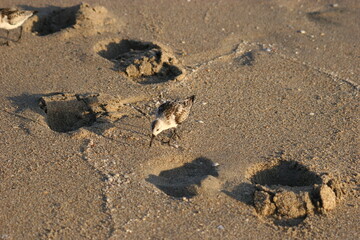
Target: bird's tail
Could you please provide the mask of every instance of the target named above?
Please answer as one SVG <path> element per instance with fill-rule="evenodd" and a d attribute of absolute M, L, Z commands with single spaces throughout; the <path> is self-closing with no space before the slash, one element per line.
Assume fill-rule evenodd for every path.
<path fill-rule="evenodd" d="M 195 95 L 193 95 L 187 98 L 193 102 L 195 101 Z"/>

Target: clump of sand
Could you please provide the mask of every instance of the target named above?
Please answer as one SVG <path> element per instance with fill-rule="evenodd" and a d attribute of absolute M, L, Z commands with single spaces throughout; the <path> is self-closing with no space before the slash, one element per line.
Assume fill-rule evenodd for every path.
<path fill-rule="evenodd" d="M 176 69 L 175 65 L 177 61 L 171 51 L 164 46 L 160 47 L 160 45 L 147 42 L 133 41 L 129 41 L 130 49 L 127 51 L 119 55 L 115 60 L 117 60 L 119 64 L 120 69 L 124 71 L 127 75 L 132 78 L 136 78 L 146 76 L 151 76 L 155 74 L 162 76 L 169 76 L 173 75 L 174 78 L 178 77 L 181 73 L 180 69 Z"/>
<path fill-rule="evenodd" d="M 277 218 L 293 219 L 306 217 L 308 215 L 316 213 L 325 213 L 334 209 L 344 196 L 345 192 L 345 187 L 337 178 L 331 177 L 327 174 L 319 175 L 311 171 L 306 167 L 295 161 L 285 161 L 281 160 L 256 166 L 250 170 L 251 174 L 251 180 L 255 186 L 253 201 L 254 206 L 258 214 L 262 216 L 273 216 Z"/>
<path fill-rule="evenodd" d="M 165 82 L 171 80 L 182 80 L 185 76 L 186 72 L 179 61 L 176 58 L 172 50 L 168 47 L 160 43 L 146 42 L 126 39 L 118 40 L 111 39 L 108 41 L 102 41 L 95 45 L 94 50 L 101 56 L 115 63 L 114 70 L 122 73 L 133 80 L 140 83 L 154 83 Z"/>

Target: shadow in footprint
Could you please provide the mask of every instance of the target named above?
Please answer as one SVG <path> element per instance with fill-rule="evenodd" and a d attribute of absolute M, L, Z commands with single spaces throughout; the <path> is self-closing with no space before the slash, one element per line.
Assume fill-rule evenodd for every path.
<path fill-rule="evenodd" d="M 102 135 L 108 129 L 114 127 L 113 121 L 119 118 L 117 117 L 114 118 L 113 113 L 119 110 L 122 105 L 118 100 L 118 98 L 110 96 L 110 95 L 94 93 L 77 94 L 65 93 L 59 93 L 48 96 L 44 96 L 40 98 L 39 105 L 41 109 L 43 109 L 46 114 L 47 123 L 52 130 L 59 132 L 67 132 L 76 130 L 83 127 L 91 127 L 86 129 L 98 135 Z"/>
<path fill-rule="evenodd" d="M 28 109 L 36 113 L 44 116 L 48 125 L 53 131 L 60 132 L 68 132 L 76 130 L 82 127 L 92 127 L 87 129 L 98 135 L 102 135 L 107 129 L 114 127 L 113 122 L 108 117 L 108 113 L 106 110 L 106 103 L 112 104 L 109 101 L 104 103 L 96 101 L 97 94 L 71 94 L 58 92 L 60 93 L 38 94 L 32 94 L 24 93 L 18 96 L 8 97 L 12 104 L 16 106 L 16 110 L 9 113 L 25 119 L 32 120 L 20 114 Z"/>
<path fill-rule="evenodd" d="M 275 165 L 270 167 L 266 167 L 263 169 L 259 169 L 249 180 L 254 184 L 258 184 L 266 186 L 285 186 L 294 187 L 311 186 L 315 184 L 321 184 L 322 180 L 320 176 L 314 172 L 311 171 L 306 167 L 295 161 L 280 161 Z"/>
<path fill-rule="evenodd" d="M 249 183 L 241 183 L 241 184 L 237 186 L 231 191 L 224 190 L 221 192 L 223 192 L 227 195 L 250 206 L 253 206 L 253 196 L 256 189 L 255 190 L 255 186 Z"/>
<path fill-rule="evenodd" d="M 150 42 L 144 42 L 132 40 L 124 39 L 117 43 L 115 42 L 110 42 L 104 47 L 106 48 L 99 51 L 98 50 L 98 54 L 104 58 L 111 60 L 117 59 L 130 55 L 131 52 L 145 52 L 150 50 L 154 48 L 159 48 L 158 46 Z"/>
<path fill-rule="evenodd" d="M 44 36 L 58 32 L 66 28 L 74 26 L 76 24 L 77 14 L 79 10 L 81 5 L 77 5 L 70 7 L 63 8 L 56 6 L 50 6 L 42 8 L 37 8 L 26 5 L 20 5 L 21 9 L 29 10 L 38 11 L 38 21 L 34 22 L 31 31 L 36 33 L 40 36 Z"/>
<path fill-rule="evenodd" d="M 39 104 L 46 114 L 47 118 L 47 122 L 50 128 L 55 131 L 60 132 L 67 132 L 75 130 L 85 126 L 91 126 L 96 120 L 96 116 L 88 105 L 77 96 L 75 95 L 57 94 L 50 97 L 42 97 Z"/>
<path fill-rule="evenodd" d="M 59 93 L 43 94 L 35 94 L 23 93 L 23 94 L 16 96 L 9 97 L 6 99 L 10 100 L 13 105 L 16 106 L 17 110 L 16 108 L 15 113 L 20 113 L 28 109 L 29 109 L 40 114 L 44 114 L 43 113 L 39 107 L 39 99 L 44 96 L 50 96 L 54 94 L 58 94 Z"/>
<path fill-rule="evenodd" d="M 255 62 L 255 55 L 253 51 L 248 51 L 250 52 L 245 53 L 239 57 L 234 60 L 238 62 L 242 65 L 245 66 L 252 66 Z"/>
<path fill-rule="evenodd" d="M 164 170 L 157 176 L 152 174 L 145 180 L 153 184 L 162 191 L 168 195 L 173 197 L 180 198 L 184 197 L 189 198 L 196 196 L 203 180 L 204 180 L 209 176 L 218 177 L 218 172 L 212 161 L 203 157 L 201 157 L 196 159 L 190 163 L 185 163 L 183 166 L 168 170 Z"/>
<path fill-rule="evenodd" d="M 143 79 L 139 79 L 138 82 L 145 85 L 151 84 L 162 83 L 167 82 L 167 81 L 176 79 L 176 77 L 181 75 L 182 73 L 182 71 L 177 67 L 173 65 L 170 65 L 166 63 L 164 63 L 159 72 L 154 75 L 150 76 L 144 76 Z"/>

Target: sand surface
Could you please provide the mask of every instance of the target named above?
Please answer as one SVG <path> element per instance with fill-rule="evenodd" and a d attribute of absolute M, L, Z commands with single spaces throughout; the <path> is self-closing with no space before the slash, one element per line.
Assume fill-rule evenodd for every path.
<path fill-rule="evenodd" d="M 39 11 L 38 15 L 26 22 L 22 41 L 0 47 L 0 153 L 0 239 L 360 239 L 359 87 L 360 83 L 360 2 L 356 0 L 331 1 L 243 0 L 202 1 L 198 0 L 156 1 L 100 1 L 88 0 L 86 4 L 75 1 L 40 0 L 36 1 L 2 0 L 1 7 L 13 6 Z M 190 117 L 179 129 L 181 138 L 168 145 L 169 132 L 163 132 L 149 149 L 150 125 L 155 109 L 163 100 L 188 97 L 195 94 L 197 98 Z M 0 40 L 5 42 L 6 31 L 0 30 Z M 10 35 L 14 40 L 19 32 L 15 30 Z"/>

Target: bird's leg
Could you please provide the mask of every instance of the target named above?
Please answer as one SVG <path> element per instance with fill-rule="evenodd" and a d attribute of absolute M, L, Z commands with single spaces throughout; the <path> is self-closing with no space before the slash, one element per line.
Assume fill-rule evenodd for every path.
<path fill-rule="evenodd" d="M 10 43 L 9 35 L 10 31 L 8 29 L 7 34 L 7 38 L 6 36 L 7 40 L 6 45 L 9 46 L 10 46 L 10 45 L 9 41 Z"/>
<path fill-rule="evenodd" d="M 152 135 L 151 138 L 149 146 L 150 148 L 152 145 L 152 143 L 155 138 L 155 135 Z"/>
<path fill-rule="evenodd" d="M 20 26 L 20 34 L 18 38 L 15 42 L 17 42 L 21 39 L 23 30 L 23 26 Z"/>
<path fill-rule="evenodd" d="M 179 134 L 177 132 L 177 128 L 175 128 L 173 133 L 180 141 L 181 139 L 181 138 Z"/>
<path fill-rule="evenodd" d="M 6 42 L 5 42 L 0 45 L 5 45 L 9 46 L 9 30 L 6 30 L 7 33 L 6 38 Z"/>
<path fill-rule="evenodd" d="M 163 143 L 167 143 L 170 147 L 171 143 L 171 140 L 173 140 L 175 133 L 174 135 L 174 131 L 172 131 L 171 136 L 170 136 L 168 141 L 163 141 Z"/>
<path fill-rule="evenodd" d="M 177 138 L 181 139 L 178 133 L 177 134 L 177 130 L 175 127 L 174 130 L 173 130 L 168 142 L 167 142 L 169 146 L 171 142 L 171 141 L 175 139 L 175 137 L 179 137 Z"/>

